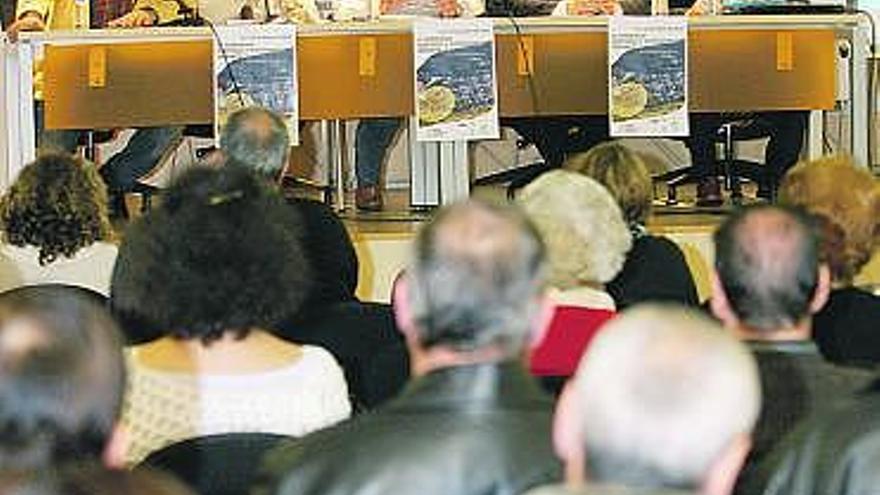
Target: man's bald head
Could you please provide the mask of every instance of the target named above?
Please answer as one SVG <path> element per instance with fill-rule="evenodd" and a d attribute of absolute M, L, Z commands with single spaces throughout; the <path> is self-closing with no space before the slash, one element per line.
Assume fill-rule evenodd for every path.
<path fill-rule="evenodd" d="M 248 107 L 232 114 L 222 132 L 220 144 L 228 165 L 239 166 L 249 169 L 270 180 L 276 180 L 282 169 L 286 166 L 290 144 L 286 124 L 279 115 L 267 109 L 259 107 Z"/>
<path fill-rule="evenodd" d="M 591 343 L 563 400 L 568 403 L 574 397 L 575 407 L 560 406 L 557 413 L 575 416 L 557 419 L 557 427 L 576 425 L 566 438 L 579 437 L 590 478 L 599 482 L 636 486 L 697 489 L 710 476 L 710 472 L 738 438 L 748 438 L 756 422 L 760 407 L 760 387 L 755 361 L 748 350 L 714 321 L 698 312 L 671 306 L 644 305 L 629 310 L 608 323 Z"/>
<path fill-rule="evenodd" d="M 795 325 L 810 316 L 811 303 L 817 288 L 819 277 L 818 239 L 808 217 L 796 210 L 777 206 L 761 206 L 741 210 L 730 216 L 715 234 L 716 258 L 716 270 L 731 310 L 740 321 L 751 329 L 768 332 Z"/>
<path fill-rule="evenodd" d="M 472 350 L 499 344 L 511 352 L 518 352 L 528 335 L 542 282 L 544 259 L 543 247 L 533 227 L 516 210 L 475 201 L 468 201 L 441 210 L 419 235 L 415 244 L 415 255 L 408 272 L 408 287 L 413 319 L 418 329 L 420 343 L 426 347 L 442 345 L 462 350 Z"/>

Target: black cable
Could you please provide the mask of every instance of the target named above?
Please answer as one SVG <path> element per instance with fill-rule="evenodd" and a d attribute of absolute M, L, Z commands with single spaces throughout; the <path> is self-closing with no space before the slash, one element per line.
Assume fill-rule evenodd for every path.
<path fill-rule="evenodd" d="M 245 106 L 244 98 L 240 86 L 234 73 L 234 69 L 230 62 L 228 55 L 222 40 L 213 23 L 208 19 L 200 15 L 198 11 L 198 0 L 196 0 L 195 8 L 186 5 L 183 0 L 174 0 L 178 6 L 178 14 L 183 17 L 160 25 L 161 26 L 199 26 L 204 25 L 208 26 L 212 33 L 212 35 L 220 50 L 222 58 L 229 72 L 230 80 L 233 86 L 233 90 L 237 97 L 241 106 Z"/>
<path fill-rule="evenodd" d="M 221 56 L 225 64 L 225 67 L 228 71 L 233 88 L 233 91 L 236 95 L 242 108 L 246 106 L 242 91 L 235 75 L 234 67 L 231 63 L 222 40 L 213 23 L 209 20 L 205 18 L 200 18 L 196 20 L 199 20 L 209 27 L 221 53 Z"/>

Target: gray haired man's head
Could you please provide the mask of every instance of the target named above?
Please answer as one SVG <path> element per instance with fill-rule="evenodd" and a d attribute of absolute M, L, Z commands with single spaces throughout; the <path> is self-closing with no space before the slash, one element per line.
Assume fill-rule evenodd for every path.
<path fill-rule="evenodd" d="M 544 248 L 535 230 L 517 210 L 476 201 L 468 201 L 442 209 L 420 233 L 415 243 L 414 257 L 407 273 L 407 294 L 413 323 L 417 330 L 420 345 L 424 347 L 443 346 L 460 351 L 470 351 L 497 346 L 511 355 L 520 351 L 531 329 L 543 284 L 544 266 Z"/>
<path fill-rule="evenodd" d="M 248 107 L 232 114 L 222 132 L 220 142 L 221 149 L 225 155 L 227 165 L 240 166 L 249 169 L 270 180 L 276 180 L 287 163 L 290 144 L 287 127 L 282 117 L 268 109 L 257 107 Z"/>
<path fill-rule="evenodd" d="M 794 326 L 809 317 L 819 283 L 820 267 L 818 238 L 809 218 L 799 211 L 785 207 L 768 205 L 743 209 L 732 214 L 714 234 L 716 253 L 715 267 L 727 306 L 743 326 L 755 331 L 769 332 Z"/>
<path fill-rule="evenodd" d="M 757 419 L 760 406 L 760 387 L 756 365 L 749 351 L 715 322 L 695 311 L 672 306 L 647 305 L 632 309 L 608 323 L 591 344 L 581 362 L 571 387 L 565 394 L 574 396 L 576 407 L 559 407 L 559 414 L 574 414 L 576 419 L 567 418 L 568 424 L 574 424 L 581 443 L 589 477 L 599 482 L 625 485 L 684 489 L 698 491 L 725 457 L 734 458 L 731 476 L 735 477 L 749 444 L 748 440 Z M 729 454 L 734 445 L 744 445 L 735 456 Z"/>

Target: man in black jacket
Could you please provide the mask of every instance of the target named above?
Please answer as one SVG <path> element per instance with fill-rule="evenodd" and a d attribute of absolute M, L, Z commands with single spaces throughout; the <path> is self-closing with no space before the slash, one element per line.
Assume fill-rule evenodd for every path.
<path fill-rule="evenodd" d="M 373 414 L 361 416 L 347 423 L 282 445 L 265 459 L 259 493 L 291 495 L 364 495 L 368 494 L 471 495 L 515 495 L 532 486 L 549 481 L 558 475 L 550 440 L 550 403 L 520 365 L 519 357 L 540 311 L 539 296 L 544 268 L 542 244 L 533 229 L 514 211 L 471 201 L 440 211 L 418 236 L 411 265 L 395 290 L 395 307 L 399 325 L 406 337 L 414 378 L 399 397 Z"/>
<path fill-rule="evenodd" d="M 740 480 L 740 493 L 757 493 L 752 490 L 744 491 L 742 487 L 752 483 L 753 468 L 763 456 L 802 420 L 838 401 L 848 398 L 868 385 L 871 375 L 861 370 L 837 367 L 824 360 L 811 338 L 812 315 L 819 311 L 827 300 L 830 288 L 829 267 L 819 263 L 818 239 L 809 219 L 798 211 L 780 207 L 763 206 L 742 210 L 733 214 L 715 234 L 716 257 L 711 306 L 714 313 L 730 331 L 749 344 L 758 361 L 762 388 L 765 400 L 755 433 L 755 445 Z"/>
<path fill-rule="evenodd" d="M 408 362 L 402 338 L 396 330 L 390 306 L 386 304 L 361 302 L 355 295 L 358 278 L 359 262 L 351 240 L 344 225 L 327 205 L 310 199 L 288 198 L 288 203 L 300 214 L 304 227 L 300 240 L 313 277 L 312 290 L 301 310 L 276 326 L 281 337 L 300 343 L 318 345 L 330 351 L 343 367 L 355 407 L 359 409 L 369 409 L 385 401 L 398 392 L 408 378 Z M 211 159 L 227 166 L 243 167 L 260 175 L 272 186 L 281 181 L 287 165 L 290 147 L 286 124 L 280 116 L 265 108 L 251 107 L 239 111 L 231 115 L 221 135 L 220 152 Z"/>

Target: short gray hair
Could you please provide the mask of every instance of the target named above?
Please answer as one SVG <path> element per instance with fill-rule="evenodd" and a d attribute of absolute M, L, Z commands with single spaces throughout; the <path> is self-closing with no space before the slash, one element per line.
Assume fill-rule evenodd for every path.
<path fill-rule="evenodd" d="M 220 146 L 226 157 L 227 164 L 247 168 L 268 179 L 275 180 L 287 161 L 290 145 L 287 126 L 282 117 L 268 109 L 257 107 L 248 107 L 233 113 L 230 117 L 221 134 Z"/>
<path fill-rule="evenodd" d="M 595 180 L 574 172 L 558 170 L 543 174 L 523 190 L 518 201 L 540 233 L 547 248 L 551 268 L 550 283 L 560 289 L 568 289 L 591 282 L 606 283 L 613 279 L 622 267 L 632 243 L 631 235 L 617 202 L 605 188 Z"/>
<path fill-rule="evenodd" d="M 751 329 L 769 333 L 797 324 L 811 315 L 811 306 L 819 281 L 819 241 L 811 220 L 801 210 L 775 205 L 760 205 L 740 209 L 731 214 L 714 234 L 715 252 L 715 266 L 726 297 L 737 318 Z"/>
<path fill-rule="evenodd" d="M 725 449 L 738 434 L 751 434 L 760 410 L 760 386 L 756 364 L 748 349 L 707 317 L 695 311 L 672 306 L 647 305 L 632 309 L 607 324 L 594 340 L 582 360 L 573 383 L 580 409 L 580 423 L 588 470 L 592 478 L 605 482 L 655 487 L 696 488 Z"/>
<path fill-rule="evenodd" d="M 465 351 L 497 345 L 512 355 L 520 351 L 530 331 L 539 295 L 542 289 L 544 249 L 537 233 L 524 216 L 514 209 L 471 200 L 444 208 L 425 226 L 416 239 L 413 259 L 407 273 L 409 281 L 408 289 L 414 321 L 420 333 L 421 344 L 426 347 L 442 345 Z"/>

